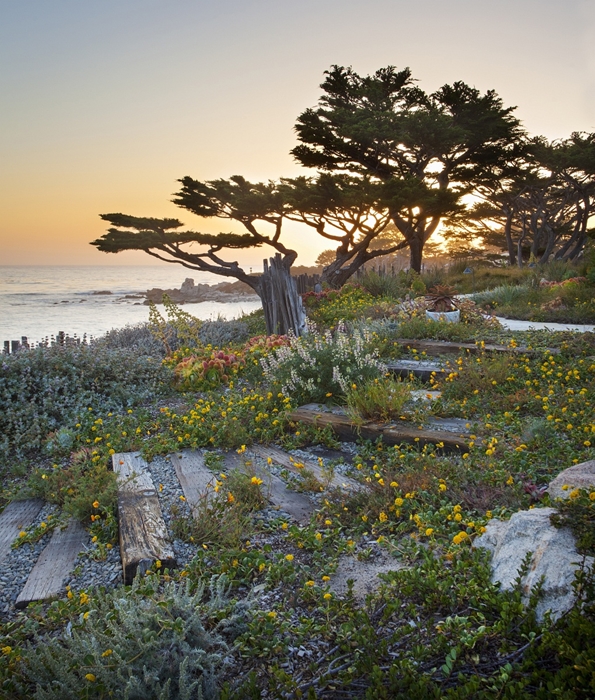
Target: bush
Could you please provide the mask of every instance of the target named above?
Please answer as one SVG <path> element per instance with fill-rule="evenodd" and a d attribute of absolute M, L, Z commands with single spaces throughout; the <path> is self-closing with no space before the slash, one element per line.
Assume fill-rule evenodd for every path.
<path fill-rule="evenodd" d="M 22 457 L 34 450 L 39 450 L 50 432 L 56 432 L 68 425 L 81 412 L 92 406 L 97 409 L 116 411 L 136 405 L 163 395 L 171 383 L 172 373 L 159 362 L 148 356 L 127 350 L 112 350 L 103 345 L 96 346 L 52 347 L 40 347 L 2 358 L 0 378 L 0 404 L 5 408 L 0 414 L 0 457 L 6 459 L 10 457 Z M 64 439 L 68 439 L 68 433 L 63 433 Z"/>
<path fill-rule="evenodd" d="M 411 396 L 411 389 L 409 384 L 395 379 L 385 378 L 382 382 L 377 379 L 365 382 L 359 385 L 355 384 L 348 390 L 346 399 L 350 417 L 356 422 L 361 424 L 364 420 L 377 420 L 385 422 L 397 419 L 402 415 L 404 406 Z"/>
<path fill-rule="evenodd" d="M 153 576 L 142 580 L 137 578 L 131 588 L 94 594 L 87 614 L 81 615 L 79 622 L 56 637 L 36 638 L 24 653 L 25 674 L 32 687 L 28 696 L 41 700 L 63 700 L 114 697 L 132 700 L 181 698 L 189 700 L 196 697 L 212 700 L 218 697 L 217 675 L 228 647 L 223 635 L 234 636 L 241 631 L 244 611 L 239 605 L 230 617 L 225 617 L 216 625 L 208 625 L 208 618 L 227 605 L 224 578 L 213 578 L 210 587 L 210 601 L 205 603 L 205 585 L 201 582 L 193 594 L 188 583 L 166 582 L 159 588 L 159 578 Z"/>
<path fill-rule="evenodd" d="M 370 350 L 367 336 L 359 332 L 347 333 L 345 326 L 340 323 L 334 333 L 330 331 L 321 334 L 311 325 L 307 334 L 299 338 L 294 337 L 290 338 L 290 345 L 278 348 L 275 352 L 261 360 L 265 375 L 269 381 L 281 384 L 284 394 L 302 402 L 337 400 L 344 397 L 350 386 L 354 383 L 376 378 L 386 371 L 385 367 L 376 357 L 376 352 Z"/>
<path fill-rule="evenodd" d="M 389 275 L 382 275 L 374 270 L 366 270 L 364 274 L 357 278 L 358 284 L 375 298 L 380 297 L 388 297 L 397 299 L 405 295 L 408 290 L 407 277 L 403 272 L 395 276 Z"/>
<path fill-rule="evenodd" d="M 361 286 L 349 282 L 339 290 L 330 290 L 317 294 L 311 291 L 303 296 L 304 304 L 309 320 L 322 327 L 327 327 L 334 324 L 339 319 L 346 321 L 354 320 L 360 318 L 366 308 L 374 304 L 374 297 Z"/>

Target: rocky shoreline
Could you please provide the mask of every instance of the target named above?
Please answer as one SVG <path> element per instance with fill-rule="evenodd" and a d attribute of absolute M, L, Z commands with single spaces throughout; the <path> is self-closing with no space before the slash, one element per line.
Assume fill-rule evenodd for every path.
<path fill-rule="evenodd" d="M 247 299 L 252 299 L 257 296 L 253 289 L 243 282 L 222 282 L 216 285 L 202 284 L 196 284 L 192 278 L 187 278 L 179 289 L 166 289 L 154 288 L 147 290 L 144 304 L 157 303 L 162 303 L 163 296 L 167 295 L 171 301 L 177 304 L 196 303 L 210 301 L 226 303 L 240 302 Z"/>

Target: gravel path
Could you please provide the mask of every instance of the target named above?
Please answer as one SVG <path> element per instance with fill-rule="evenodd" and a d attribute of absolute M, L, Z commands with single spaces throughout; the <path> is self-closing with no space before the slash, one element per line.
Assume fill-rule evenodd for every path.
<path fill-rule="evenodd" d="M 98 588 L 112 588 L 122 585 L 123 581 L 119 546 L 115 545 L 105 553 L 102 559 L 100 549 L 88 539 L 72 573 L 64 582 L 76 592 Z M 0 617 L 11 618 L 16 614 L 14 604 L 38 558 L 50 539 L 52 533 L 48 532 L 44 537 L 34 544 L 25 544 L 11 551 L 4 561 L 0 577 Z M 191 516 L 190 506 L 181 498 L 183 493 L 172 464 L 168 457 L 158 457 L 148 464 L 148 469 L 157 490 L 164 520 L 171 534 L 173 518 Z M 310 460 L 316 462 L 320 456 L 325 464 L 342 456 L 344 463 L 335 466 L 336 473 L 344 474 L 348 472 L 356 446 L 350 443 L 343 443 L 340 451 L 318 447 L 288 451 L 297 460 Z M 198 545 L 171 538 L 178 567 L 185 568 L 196 554 Z M 59 510 L 56 506 L 45 504 L 32 524 L 32 528 L 59 516 Z M 285 515 L 273 507 L 266 507 L 254 516 L 260 521 L 274 520 Z M 309 493 L 315 508 L 319 503 L 321 494 Z M 279 475 L 283 470 L 274 464 L 271 470 Z"/>

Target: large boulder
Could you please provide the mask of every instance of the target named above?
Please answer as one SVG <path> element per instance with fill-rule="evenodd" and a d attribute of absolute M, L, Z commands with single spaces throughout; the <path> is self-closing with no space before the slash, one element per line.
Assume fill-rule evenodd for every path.
<path fill-rule="evenodd" d="M 573 489 L 577 489 L 595 490 L 595 460 L 591 460 L 583 463 L 577 464 L 562 471 L 549 485 L 547 491 L 552 499 L 559 498 L 567 498 Z"/>
<path fill-rule="evenodd" d="M 500 583 L 504 590 L 512 590 L 525 557 L 531 552 L 530 568 L 521 581 L 525 602 L 534 588 L 544 577 L 542 595 L 535 610 L 540 621 L 548 609 L 551 613 L 555 620 L 572 607 L 575 599 L 572 583 L 582 557 L 577 551 L 573 534 L 568 528 L 555 528 L 550 521 L 550 516 L 557 511 L 552 508 L 537 508 L 515 513 L 509 521 L 491 520 L 487 525 L 485 533 L 475 541 L 475 546 L 492 551 L 492 581 Z"/>

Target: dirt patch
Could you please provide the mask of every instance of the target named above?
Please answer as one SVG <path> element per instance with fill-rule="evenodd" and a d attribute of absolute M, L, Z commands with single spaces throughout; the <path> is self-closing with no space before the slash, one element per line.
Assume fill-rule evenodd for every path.
<path fill-rule="evenodd" d="M 357 601 L 363 601 L 368 594 L 372 593 L 380 586 L 381 582 L 377 575 L 405 568 L 403 563 L 381 550 L 372 557 L 362 560 L 352 556 L 341 556 L 336 572 L 331 579 L 330 588 L 337 595 L 345 595 L 348 590 L 348 580 L 353 579 L 353 594 Z"/>

